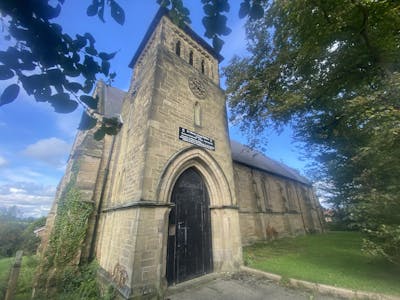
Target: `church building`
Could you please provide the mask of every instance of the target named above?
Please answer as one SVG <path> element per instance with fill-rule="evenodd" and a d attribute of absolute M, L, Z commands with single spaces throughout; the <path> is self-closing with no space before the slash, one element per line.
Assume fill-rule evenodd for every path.
<path fill-rule="evenodd" d="M 219 81 L 219 63 L 223 58 L 188 26 L 178 27 L 170 19 L 166 10 L 161 9 L 157 14 L 129 65 L 133 70 L 130 88 L 125 92 L 99 81 L 94 94 L 99 100 L 98 112 L 108 118 L 117 117 L 123 125 L 117 135 L 107 135 L 101 140 L 94 139 L 95 129 L 78 132 L 70 157 L 66 172 L 58 188 L 57 195 L 47 222 L 47 230 L 50 234 L 57 216 L 57 209 L 60 198 L 73 175 L 83 201 L 91 203 L 94 208 L 89 220 L 85 239 L 79 255 L 81 260 L 96 258 L 100 267 L 100 279 L 117 287 L 121 300 L 162 294 L 167 287 L 208 273 L 234 272 L 242 265 L 242 246 L 257 241 L 323 231 L 321 209 L 310 182 L 292 169 L 229 138 L 225 96 Z"/>

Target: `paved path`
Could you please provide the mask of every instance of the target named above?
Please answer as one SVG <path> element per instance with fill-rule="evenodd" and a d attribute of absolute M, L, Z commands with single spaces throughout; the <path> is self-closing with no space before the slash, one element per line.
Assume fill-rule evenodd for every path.
<path fill-rule="evenodd" d="M 209 299 L 216 300 L 224 299 L 228 300 L 259 300 L 263 299 L 290 300 L 294 299 L 321 300 L 337 300 L 338 298 L 331 296 L 315 294 L 311 292 L 298 289 L 292 289 L 282 286 L 272 280 L 242 272 L 227 276 L 218 277 L 212 275 L 204 276 L 203 279 L 197 279 L 177 285 L 169 289 L 167 293 L 166 300 L 180 300 L 184 299 L 197 300 L 205 300 Z"/>

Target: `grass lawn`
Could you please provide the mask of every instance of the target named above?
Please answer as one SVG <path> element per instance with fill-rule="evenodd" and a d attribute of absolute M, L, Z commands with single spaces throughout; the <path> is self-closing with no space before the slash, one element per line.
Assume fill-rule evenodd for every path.
<path fill-rule="evenodd" d="M 14 258 L 1 258 L 0 261 L 0 298 L 4 298 L 8 283 L 9 273 L 11 266 L 14 260 Z"/>
<path fill-rule="evenodd" d="M 387 294 L 400 295 L 400 267 L 391 264 L 382 259 L 370 256 L 361 252 L 362 234 L 355 232 L 329 232 L 324 234 L 303 236 L 292 238 L 287 238 L 267 243 L 258 243 L 244 248 L 244 260 L 246 265 L 253 268 L 281 275 L 285 277 L 299 279 L 346 288 Z"/>
<path fill-rule="evenodd" d="M 17 300 L 26 300 L 31 298 L 32 288 L 32 283 L 37 263 L 37 260 L 35 256 L 23 256 L 22 263 L 18 280 L 17 288 L 14 299 Z M 15 259 L 15 256 L 10 258 L 4 258 L 0 259 L 0 298 L 4 297 L 6 290 L 8 282 L 9 274 L 10 270 Z"/>
<path fill-rule="evenodd" d="M 15 300 L 22 300 L 31 299 L 33 281 L 37 265 L 37 257 L 33 255 L 34 256 L 23 256 L 23 258 L 19 276 L 18 279 L 17 289 L 15 295 Z"/>

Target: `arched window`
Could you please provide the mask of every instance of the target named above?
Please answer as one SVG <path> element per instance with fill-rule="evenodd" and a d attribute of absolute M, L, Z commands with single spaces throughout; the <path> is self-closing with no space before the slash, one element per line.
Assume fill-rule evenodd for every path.
<path fill-rule="evenodd" d="M 175 47 L 175 51 L 177 56 L 180 56 L 181 52 L 181 45 L 180 41 L 177 41 Z"/>
<path fill-rule="evenodd" d="M 189 64 L 193 66 L 193 51 L 190 51 L 189 56 Z"/>
<path fill-rule="evenodd" d="M 205 63 L 203 59 L 201 62 L 201 70 L 202 74 L 205 74 Z"/>

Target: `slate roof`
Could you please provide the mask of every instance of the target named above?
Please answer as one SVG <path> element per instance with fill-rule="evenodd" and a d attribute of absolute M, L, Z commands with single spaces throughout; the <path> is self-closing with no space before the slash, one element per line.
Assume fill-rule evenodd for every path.
<path fill-rule="evenodd" d="M 270 173 L 287 178 L 297 181 L 304 184 L 311 185 L 311 182 L 306 178 L 300 175 L 298 172 L 282 163 L 276 161 L 255 150 L 250 149 L 250 148 L 235 141 L 231 140 L 232 160 L 245 165 L 251 167 Z"/>
<path fill-rule="evenodd" d="M 120 114 L 122 110 L 123 101 L 126 94 L 127 93 L 119 89 L 108 85 L 104 85 L 104 97 L 105 101 L 104 106 L 104 116 L 108 118 L 118 117 Z"/>

